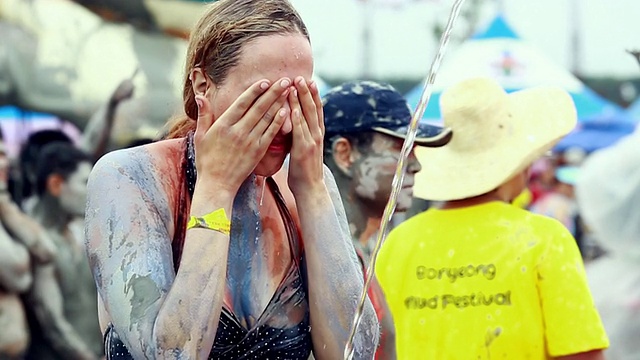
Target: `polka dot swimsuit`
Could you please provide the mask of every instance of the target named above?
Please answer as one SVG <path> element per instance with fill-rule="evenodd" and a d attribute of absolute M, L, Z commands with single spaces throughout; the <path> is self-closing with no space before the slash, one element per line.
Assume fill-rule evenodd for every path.
<path fill-rule="evenodd" d="M 222 310 L 214 344 L 209 355 L 209 359 L 236 359 L 240 360 L 261 359 L 282 359 L 305 360 L 309 358 L 312 346 L 311 341 L 308 310 L 306 310 L 303 321 L 293 327 L 285 328 L 272 327 L 267 324 L 269 315 L 277 312 L 288 305 L 308 307 L 305 292 L 302 286 L 301 277 L 293 273 L 301 273 L 292 265 L 292 269 L 286 277 L 262 315 L 256 327 L 248 331 L 239 323 L 235 315 L 224 306 Z M 133 359 L 111 324 L 105 334 L 105 349 L 106 359 L 113 360 L 128 360 Z M 291 293 L 290 289 L 294 290 L 293 295 L 283 298 L 286 293 Z"/>

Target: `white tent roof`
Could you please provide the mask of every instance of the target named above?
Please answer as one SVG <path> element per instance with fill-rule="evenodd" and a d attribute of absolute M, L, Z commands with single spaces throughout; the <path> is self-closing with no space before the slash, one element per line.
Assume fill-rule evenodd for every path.
<path fill-rule="evenodd" d="M 439 105 L 439 95 L 445 89 L 459 82 L 474 77 L 489 77 L 495 79 L 509 92 L 540 85 L 561 87 L 571 93 L 580 119 L 602 116 L 610 116 L 619 112 L 620 108 L 599 96 L 585 85 L 569 71 L 556 64 L 549 58 L 532 46 L 518 37 L 502 16 L 497 16 L 487 28 L 463 43 L 452 53 L 445 57 L 441 68 L 436 78 L 433 95 L 423 117 L 425 120 L 438 122 L 440 118 Z M 414 110 L 422 93 L 423 84 L 419 84 L 405 96 Z"/>

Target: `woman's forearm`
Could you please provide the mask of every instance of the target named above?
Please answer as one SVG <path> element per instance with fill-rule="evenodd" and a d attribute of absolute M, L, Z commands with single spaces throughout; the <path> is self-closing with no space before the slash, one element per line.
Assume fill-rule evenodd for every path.
<path fill-rule="evenodd" d="M 334 359 L 342 357 L 360 295 L 363 289 L 363 277 L 349 235 L 341 224 L 328 189 L 325 187 L 316 191 L 307 191 L 304 195 L 295 196 L 305 245 L 305 257 L 307 262 L 309 298 L 311 314 L 311 324 L 314 347 L 314 355 L 316 359 Z M 378 324 L 372 304 L 367 300 L 361 322 L 354 342 L 355 358 L 369 359 L 373 357 L 378 339 Z"/>
<path fill-rule="evenodd" d="M 209 229 L 194 228 L 187 231 L 179 269 L 174 282 L 158 314 L 154 329 L 154 338 L 157 343 L 156 356 L 172 358 L 207 358 L 214 341 L 224 297 L 226 272 L 229 243 L 229 235 Z M 231 216 L 233 196 L 219 192 L 215 194 L 205 194 L 196 187 L 190 214 L 196 216 L 202 216 L 224 207 L 228 216 Z"/>

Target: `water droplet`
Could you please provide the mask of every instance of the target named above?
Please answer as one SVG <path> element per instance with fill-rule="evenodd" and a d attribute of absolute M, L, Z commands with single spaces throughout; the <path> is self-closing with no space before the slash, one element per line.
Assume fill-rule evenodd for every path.
<path fill-rule="evenodd" d="M 260 186 L 261 186 L 262 189 L 261 190 L 260 205 L 262 208 L 263 202 L 265 191 L 265 183 L 264 178 L 263 180 Z"/>

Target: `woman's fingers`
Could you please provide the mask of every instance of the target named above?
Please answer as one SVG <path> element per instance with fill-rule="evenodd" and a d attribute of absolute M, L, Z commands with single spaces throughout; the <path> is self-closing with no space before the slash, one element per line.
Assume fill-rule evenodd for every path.
<path fill-rule="evenodd" d="M 322 136 L 318 116 L 317 108 L 307 81 L 302 76 L 296 78 L 295 82 L 296 88 L 298 91 L 298 97 L 302 112 L 303 117 L 307 126 L 309 133 L 315 136 Z"/>
<path fill-rule="evenodd" d="M 271 125 L 278 113 L 284 105 L 287 100 L 290 89 L 288 87 L 276 100 L 267 111 L 266 111 L 255 125 L 252 130 L 250 130 L 249 136 L 261 137 L 267 128 Z M 248 119 L 251 115 L 247 112 Z M 255 119 L 251 120 L 248 121 L 253 123 Z"/>
<path fill-rule="evenodd" d="M 241 120 L 248 110 L 253 108 L 254 103 L 256 103 L 256 99 L 260 98 L 267 91 L 272 88 L 271 83 L 267 80 L 260 80 L 252 85 L 237 98 L 225 112 L 224 120 L 229 126 L 235 124 Z M 277 96 L 272 99 L 278 98 Z"/>
<path fill-rule="evenodd" d="M 264 153 L 280 130 L 290 112 L 284 107 L 278 110 L 273 120 L 266 129 L 262 135 L 259 142 L 261 149 Z"/>
<path fill-rule="evenodd" d="M 312 96 L 315 104 L 318 118 L 318 123 L 321 130 L 322 136 L 324 136 L 325 132 L 324 115 L 323 110 L 323 106 L 322 101 L 316 81 L 311 81 L 309 86 L 311 91 Z"/>
<path fill-rule="evenodd" d="M 309 128 L 307 123 L 304 119 L 297 88 L 293 88 L 289 95 L 289 102 L 291 110 L 292 131 L 294 140 L 293 141 L 293 146 L 295 147 L 297 142 L 304 142 L 308 141 L 310 137 Z"/>
<path fill-rule="evenodd" d="M 243 120 L 241 125 L 243 129 L 246 129 L 247 134 L 260 122 L 262 121 L 270 123 L 275 116 L 275 111 L 277 111 L 280 106 L 275 107 L 274 112 L 271 112 L 273 104 L 283 99 L 283 105 L 286 98 L 282 99 L 280 98 L 284 93 L 288 91 L 291 81 L 289 78 L 282 78 L 277 81 L 263 94 L 257 98 L 244 115 Z"/>

